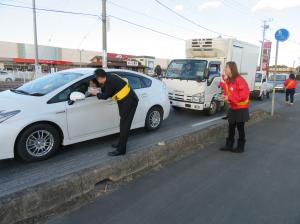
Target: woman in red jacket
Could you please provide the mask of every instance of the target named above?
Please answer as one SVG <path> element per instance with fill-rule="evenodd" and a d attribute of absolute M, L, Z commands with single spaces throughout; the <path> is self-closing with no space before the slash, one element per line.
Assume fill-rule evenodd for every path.
<path fill-rule="evenodd" d="M 294 99 L 295 90 L 297 86 L 297 82 L 294 74 L 290 74 L 288 79 L 284 82 L 284 84 L 286 91 L 286 103 L 289 103 L 289 97 L 290 99 L 290 105 L 293 105 Z"/>
<path fill-rule="evenodd" d="M 238 70 L 235 62 L 226 62 L 225 73 L 228 78 L 225 82 L 224 87 L 226 91 L 224 91 L 224 95 L 222 95 L 221 100 L 223 100 L 229 104 L 230 108 L 227 115 L 228 116 L 229 128 L 228 138 L 226 140 L 226 145 L 220 149 L 226 151 L 230 151 L 239 153 L 244 152 L 245 142 L 246 144 L 244 125 L 249 119 L 249 109 L 248 111 L 249 103 L 249 97 L 250 93 L 248 85 L 244 78 L 238 73 Z M 239 135 L 238 144 L 237 142 L 237 147 L 234 147 L 235 129 L 237 128 Z"/>

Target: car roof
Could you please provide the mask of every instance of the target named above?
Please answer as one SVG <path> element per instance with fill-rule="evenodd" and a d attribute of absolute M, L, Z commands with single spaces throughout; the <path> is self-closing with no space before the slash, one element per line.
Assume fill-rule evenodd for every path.
<path fill-rule="evenodd" d="M 79 73 L 85 75 L 89 75 L 94 72 L 97 68 L 91 68 L 87 67 L 89 68 L 76 68 L 68 69 L 60 71 L 60 72 L 64 73 L 62 72 L 72 72 Z M 103 69 L 107 72 L 128 72 L 145 77 L 150 78 L 152 78 L 142 73 L 136 72 L 131 70 L 121 69 L 107 68 L 109 69 Z"/>

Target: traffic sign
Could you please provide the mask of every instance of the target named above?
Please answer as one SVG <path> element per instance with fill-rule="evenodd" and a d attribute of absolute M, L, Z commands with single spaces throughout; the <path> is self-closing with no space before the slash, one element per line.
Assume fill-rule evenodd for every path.
<path fill-rule="evenodd" d="M 275 35 L 275 39 L 278 41 L 282 42 L 286 41 L 289 37 L 289 32 L 288 30 L 283 28 L 284 29 L 280 29 L 276 31 Z"/>

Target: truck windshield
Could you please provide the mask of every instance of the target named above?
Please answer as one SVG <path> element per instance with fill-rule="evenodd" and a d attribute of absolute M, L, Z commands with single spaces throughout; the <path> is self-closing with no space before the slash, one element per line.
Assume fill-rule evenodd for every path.
<path fill-rule="evenodd" d="M 285 81 L 286 79 L 286 75 L 273 75 L 268 79 L 271 81 Z"/>
<path fill-rule="evenodd" d="M 182 60 L 173 60 L 169 65 L 166 73 L 166 77 L 169 78 L 175 78 L 187 80 L 199 80 L 201 81 L 205 79 L 205 70 L 207 65 L 207 61 L 203 60 L 193 60 L 186 59 Z"/>
<path fill-rule="evenodd" d="M 256 73 L 255 80 L 255 82 L 261 82 L 262 78 L 262 74 L 260 73 Z"/>

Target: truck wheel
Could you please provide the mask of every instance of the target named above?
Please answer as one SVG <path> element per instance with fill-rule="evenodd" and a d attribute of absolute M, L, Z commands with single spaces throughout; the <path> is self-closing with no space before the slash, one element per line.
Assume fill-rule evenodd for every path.
<path fill-rule="evenodd" d="M 176 111 L 180 111 L 182 108 L 174 106 L 171 107 Z"/>
<path fill-rule="evenodd" d="M 213 100 L 211 103 L 209 108 L 207 109 L 206 110 L 207 115 L 211 116 L 215 114 L 217 111 L 218 106 L 216 101 Z"/>
<path fill-rule="evenodd" d="M 156 106 L 153 106 L 148 112 L 146 117 L 145 126 L 146 130 L 151 131 L 155 130 L 159 128 L 163 120 L 163 111 L 160 107 Z"/>
<path fill-rule="evenodd" d="M 16 144 L 16 152 L 19 157 L 24 161 L 29 162 L 38 161 L 46 159 L 55 153 L 60 146 L 61 140 L 59 133 L 54 127 L 48 124 L 36 124 L 31 126 L 23 131 L 18 138 Z"/>
<path fill-rule="evenodd" d="M 260 101 L 263 101 L 265 96 L 264 92 L 262 92 L 261 96 L 259 98 Z"/>

